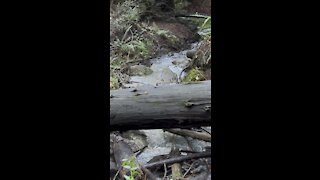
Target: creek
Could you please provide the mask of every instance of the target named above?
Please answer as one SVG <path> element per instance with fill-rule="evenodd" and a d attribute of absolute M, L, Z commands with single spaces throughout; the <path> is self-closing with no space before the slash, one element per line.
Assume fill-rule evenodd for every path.
<path fill-rule="evenodd" d="M 152 73 L 147 75 L 138 75 L 130 76 L 129 84 L 125 85 L 128 87 L 135 87 L 146 84 L 154 86 L 157 86 L 163 84 L 177 83 L 181 81 L 180 78 L 182 79 L 186 74 L 185 72 L 182 72 L 184 68 L 188 65 L 189 59 L 185 56 L 188 51 L 196 49 L 199 45 L 198 43 L 193 43 L 189 49 L 174 53 L 169 53 L 156 58 L 150 59 L 150 63 L 153 64 L 149 67 L 152 71 Z M 180 75 L 181 73 L 181 77 L 179 77 Z"/>
<path fill-rule="evenodd" d="M 195 150 L 201 152 L 205 146 L 210 146 L 210 143 L 201 141 L 194 139 L 175 135 L 164 131 L 160 129 L 155 129 L 153 130 L 149 130 L 131 131 L 127 132 L 127 138 L 131 139 L 135 145 L 140 147 L 147 146 L 140 155 L 137 156 L 137 160 L 142 164 L 145 164 L 154 157 L 157 156 L 167 154 L 171 151 L 173 146 L 179 149 L 190 150 Z M 200 44 L 198 43 L 192 43 L 189 49 L 183 50 L 179 52 L 171 53 L 166 54 L 156 58 L 150 59 L 151 66 L 149 67 L 152 71 L 147 75 L 138 75 L 130 76 L 130 80 L 126 87 L 135 88 L 144 85 L 149 85 L 156 86 L 164 84 L 176 83 L 180 81 L 179 77 L 181 73 L 181 79 L 187 74 L 182 70 L 187 66 L 189 60 L 186 56 L 187 52 L 198 48 Z M 147 67 L 144 66 L 140 69 L 144 69 Z M 145 136 L 140 136 L 142 132 Z"/>

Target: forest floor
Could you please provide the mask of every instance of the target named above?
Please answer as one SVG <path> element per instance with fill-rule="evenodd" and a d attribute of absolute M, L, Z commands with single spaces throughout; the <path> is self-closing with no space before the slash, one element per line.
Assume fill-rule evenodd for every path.
<path fill-rule="evenodd" d="M 202 17 L 200 16 L 193 18 L 174 17 L 175 14 L 166 12 L 163 13 L 153 6 L 142 3 L 137 3 L 140 1 L 125 1 L 122 3 L 111 6 L 110 25 L 110 88 L 115 89 L 121 88 L 130 81 L 130 76 L 135 75 L 148 75 L 152 73 L 151 67 L 151 59 L 167 54 L 179 52 L 191 48 L 192 43 L 199 42 L 203 43 L 194 51 L 190 51 L 189 56 L 185 56 L 185 59 L 189 58 L 192 62 L 184 65 L 190 67 L 188 69 L 192 77 L 188 77 L 188 80 L 208 80 L 211 74 L 211 58 L 211 16 L 206 16 Z M 189 4 L 184 5 L 180 5 L 181 12 L 186 14 L 190 12 Z"/>
<path fill-rule="evenodd" d="M 129 88 L 134 88 L 140 85 L 147 84 L 155 86 L 172 83 L 207 80 L 211 80 L 211 1 L 206 0 L 192 1 L 175 1 L 175 12 L 163 12 L 149 1 L 129 0 L 111 4 L 110 22 L 110 89 Z M 139 172 L 136 167 L 136 163 L 138 164 L 145 165 L 165 159 L 176 158 L 177 154 L 194 154 L 204 152 L 211 148 L 211 141 L 187 136 L 193 136 L 180 133 L 185 131 L 174 129 L 177 131 L 171 130 L 147 130 L 119 132 L 111 132 L 110 157 L 110 171 L 114 179 L 118 178 L 122 176 L 129 179 L 148 172 Z M 150 172 L 148 180 L 152 175 L 166 179 L 209 179 L 211 168 L 210 157 L 178 161 L 162 166 L 149 168 Z M 201 132 L 211 137 L 211 127 L 191 130 L 195 133 Z M 176 14 L 192 15 L 192 17 L 175 17 Z M 120 167 L 126 167 L 127 171 L 118 171 Z M 130 154 L 134 154 L 135 160 L 128 158 Z"/>

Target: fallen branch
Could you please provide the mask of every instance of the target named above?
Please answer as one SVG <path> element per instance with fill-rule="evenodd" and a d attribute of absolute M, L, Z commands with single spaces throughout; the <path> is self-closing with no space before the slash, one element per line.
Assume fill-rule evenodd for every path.
<path fill-rule="evenodd" d="M 176 134 L 182 136 L 187 136 L 193 138 L 193 139 L 197 139 L 202 140 L 207 142 L 211 142 L 211 135 L 207 133 L 198 132 L 190 130 L 184 129 L 167 129 L 163 130 L 174 134 Z"/>
<path fill-rule="evenodd" d="M 211 157 L 211 153 L 210 151 L 208 152 L 204 152 L 191 154 L 184 156 L 172 157 L 174 158 L 167 159 L 152 163 L 147 164 L 142 167 L 147 168 L 151 168 L 159 166 L 163 166 L 163 164 L 169 165 L 170 164 L 176 163 L 191 159 L 195 159 L 202 158 Z"/>

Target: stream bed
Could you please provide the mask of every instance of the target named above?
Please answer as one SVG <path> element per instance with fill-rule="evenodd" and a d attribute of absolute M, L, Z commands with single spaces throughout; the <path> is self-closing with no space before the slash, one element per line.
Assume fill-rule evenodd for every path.
<path fill-rule="evenodd" d="M 144 85 L 146 84 L 154 86 L 157 86 L 163 84 L 177 83 L 180 82 L 180 78 L 182 79 L 186 74 L 187 73 L 181 71 L 187 66 L 190 59 L 185 56 L 188 51 L 196 49 L 199 46 L 198 43 L 193 43 L 195 44 L 192 44 L 190 49 L 185 50 L 175 53 L 170 53 L 150 60 L 151 65 L 150 68 L 152 71 L 152 73 L 148 75 L 138 76 L 131 76 L 129 82 L 130 83 L 125 86 L 128 87 L 136 87 L 140 85 Z M 181 73 L 181 77 L 179 77 L 180 75 Z"/>
<path fill-rule="evenodd" d="M 137 149 L 138 149 L 144 146 L 146 147 L 137 157 L 138 163 L 145 164 L 149 161 L 156 156 L 162 155 L 169 154 L 173 147 L 177 148 L 181 150 L 197 151 L 199 152 L 203 151 L 206 146 L 211 146 L 211 143 L 206 142 L 190 138 L 188 138 L 172 134 L 173 133 L 166 132 L 161 129 L 157 129 L 153 130 L 147 130 L 131 131 L 127 132 L 125 136 L 131 142 L 132 146 L 130 147 L 138 146 Z M 183 70 L 188 64 L 189 59 L 185 56 L 188 51 L 196 49 L 200 45 L 197 43 L 193 43 L 189 49 L 174 53 L 170 53 L 150 60 L 151 65 L 150 68 L 152 73 L 145 75 L 140 76 L 136 75 L 130 77 L 130 82 L 125 86 L 128 88 L 134 88 L 138 87 L 142 85 L 148 85 L 157 86 L 162 84 L 166 84 L 177 83 L 181 80 L 179 78 L 180 74 L 182 79 L 186 74 Z"/>

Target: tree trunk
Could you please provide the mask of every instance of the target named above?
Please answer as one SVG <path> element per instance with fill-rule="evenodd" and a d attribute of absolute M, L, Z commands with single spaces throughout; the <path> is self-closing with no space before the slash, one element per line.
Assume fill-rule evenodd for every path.
<path fill-rule="evenodd" d="M 178 84 L 166 85 L 155 87 L 146 85 L 133 89 L 110 90 L 110 126 L 111 130 L 123 130 L 146 129 L 178 128 L 196 127 L 203 126 L 210 126 L 211 116 L 211 81 L 205 81 L 201 82 L 197 82 L 192 84 Z"/>

